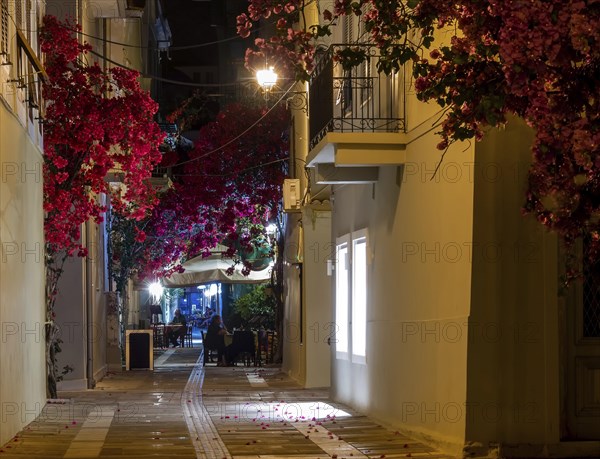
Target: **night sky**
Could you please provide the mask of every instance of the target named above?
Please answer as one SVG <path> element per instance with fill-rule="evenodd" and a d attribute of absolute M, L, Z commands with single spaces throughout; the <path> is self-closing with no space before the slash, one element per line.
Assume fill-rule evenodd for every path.
<path fill-rule="evenodd" d="M 188 0 L 169 0 L 164 2 L 165 14 L 169 22 L 173 37 L 172 44 L 175 49 L 171 51 L 171 62 L 172 66 L 195 64 L 202 65 L 218 62 L 218 45 L 177 51 L 176 47 L 194 45 L 218 40 L 218 28 L 215 23 L 220 19 L 215 5 L 211 1 L 203 2 Z M 232 29 L 229 34 L 236 33 Z"/>
<path fill-rule="evenodd" d="M 173 37 L 171 55 L 171 63 L 173 67 L 183 65 L 200 65 L 219 64 L 223 67 L 233 62 L 242 60 L 247 46 L 251 41 L 242 39 L 236 35 L 236 16 L 247 9 L 247 0 L 211 0 L 207 1 L 187 0 L 169 0 L 164 2 L 165 14 L 169 22 Z M 220 45 L 205 46 L 182 50 L 176 48 L 201 44 L 225 39 Z M 227 79 L 227 75 L 222 75 L 221 79 Z M 231 40 L 232 36 L 237 38 Z"/>
<path fill-rule="evenodd" d="M 164 12 L 168 20 L 172 35 L 172 46 L 169 54 L 171 59 L 162 58 L 162 76 L 170 79 L 198 83 L 225 84 L 237 82 L 241 77 L 244 52 L 251 43 L 236 36 L 236 16 L 247 9 L 248 2 L 244 0 L 210 0 L 206 1 L 188 0 L 164 0 L 163 4 Z M 165 84 L 163 90 L 161 106 L 168 108 L 191 95 L 196 88 Z M 221 43 L 207 46 L 194 46 L 214 41 L 221 41 Z M 200 91 L 219 92 L 209 88 L 198 88 Z M 191 66 L 207 66 L 203 69 L 190 69 Z M 192 46 L 194 47 L 182 50 L 177 48 Z"/>

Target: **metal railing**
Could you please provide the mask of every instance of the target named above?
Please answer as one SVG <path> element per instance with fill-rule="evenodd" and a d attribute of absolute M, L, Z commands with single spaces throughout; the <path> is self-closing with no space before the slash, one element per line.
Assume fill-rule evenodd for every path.
<path fill-rule="evenodd" d="M 160 167 L 156 166 L 152 171 L 152 177 L 155 178 L 171 178 L 172 176 L 172 168 L 170 167 Z"/>
<path fill-rule="evenodd" d="M 404 98 L 403 83 L 397 75 L 388 76 L 377 72 L 374 65 L 378 57 L 377 48 L 367 45 L 332 45 L 318 62 L 309 82 L 309 121 L 310 149 L 313 149 L 328 132 L 400 132 L 404 130 Z M 338 51 L 350 47 L 361 47 L 366 51 L 367 57 L 366 61 L 350 70 L 344 70 L 334 57 Z"/>

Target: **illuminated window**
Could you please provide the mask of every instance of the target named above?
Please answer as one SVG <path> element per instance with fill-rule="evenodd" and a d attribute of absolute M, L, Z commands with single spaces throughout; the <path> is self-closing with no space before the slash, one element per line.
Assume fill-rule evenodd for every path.
<path fill-rule="evenodd" d="M 337 262 L 336 267 L 335 313 L 336 329 L 336 358 L 341 359 L 351 358 L 352 362 L 359 363 L 366 363 L 366 334 L 367 312 L 367 292 L 368 286 L 367 281 L 368 241 L 366 229 L 337 238 L 336 245 Z"/>
<path fill-rule="evenodd" d="M 359 233 L 353 233 L 352 242 L 352 326 L 352 360 L 365 362 L 366 354 L 366 318 L 367 296 L 367 243 L 366 232 L 363 231 Z"/>
<path fill-rule="evenodd" d="M 349 303 L 349 250 L 348 237 L 337 239 L 336 250 L 337 260 L 335 273 L 336 277 L 335 326 L 336 358 L 348 359 L 348 349 L 349 345 L 348 338 L 348 323 L 349 319 L 348 315 Z"/>

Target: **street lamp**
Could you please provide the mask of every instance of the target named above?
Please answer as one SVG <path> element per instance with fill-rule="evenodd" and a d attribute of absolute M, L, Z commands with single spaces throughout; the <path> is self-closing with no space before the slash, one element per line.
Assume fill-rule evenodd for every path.
<path fill-rule="evenodd" d="M 162 296 L 164 290 L 160 282 L 154 282 L 149 285 L 148 289 L 150 294 L 155 302 L 159 301 L 159 300 Z"/>
<path fill-rule="evenodd" d="M 258 70 L 256 73 L 256 79 L 263 92 L 265 100 L 268 101 L 271 93 L 276 94 L 275 88 L 277 84 L 278 76 L 273 67 L 272 66 L 267 69 Z M 305 91 L 291 91 L 287 90 L 284 95 L 289 95 L 285 100 L 286 107 L 301 110 L 308 114 L 307 96 Z M 280 90 L 278 94 L 283 94 Z"/>
<path fill-rule="evenodd" d="M 269 91 L 276 85 L 278 76 L 275 72 L 272 66 L 267 69 L 258 70 L 256 73 L 256 77 L 259 85 L 266 91 Z"/>

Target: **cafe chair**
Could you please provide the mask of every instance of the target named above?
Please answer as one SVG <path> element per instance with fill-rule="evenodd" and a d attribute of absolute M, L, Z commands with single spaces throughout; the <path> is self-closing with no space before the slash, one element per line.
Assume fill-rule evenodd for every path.
<path fill-rule="evenodd" d="M 165 324 L 163 323 L 151 324 L 151 328 L 153 331 L 153 348 L 162 348 L 166 347 L 165 345 L 166 341 Z"/>
<path fill-rule="evenodd" d="M 205 332 L 201 331 L 202 340 L 203 346 L 203 366 L 205 366 L 210 360 L 211 364 L 213 361 L 213 357 L 212 352 L 218 350 L 214 349 L 210 349 L 206 344 L 205 336 Z"/>
<path fill-rule="evenodd" d="M 253 363 L 256 367 L 256 353 L 255 336 L 254 331 L 246 330 L 244 331 L 236 331 L 233 336 L 232 347 L 232 351 L 236 356 L 236 360 L 242 360 L 245 366 L 249 366 Z"/>
<path fill-rule="evenodd" d="M 193 335 L 192 330 L 193 332 L 193 326 L 188 324 L 187 329 L 183 340 L 184 348 L 185 346 L 189 347 L 193 347 Z"/>

